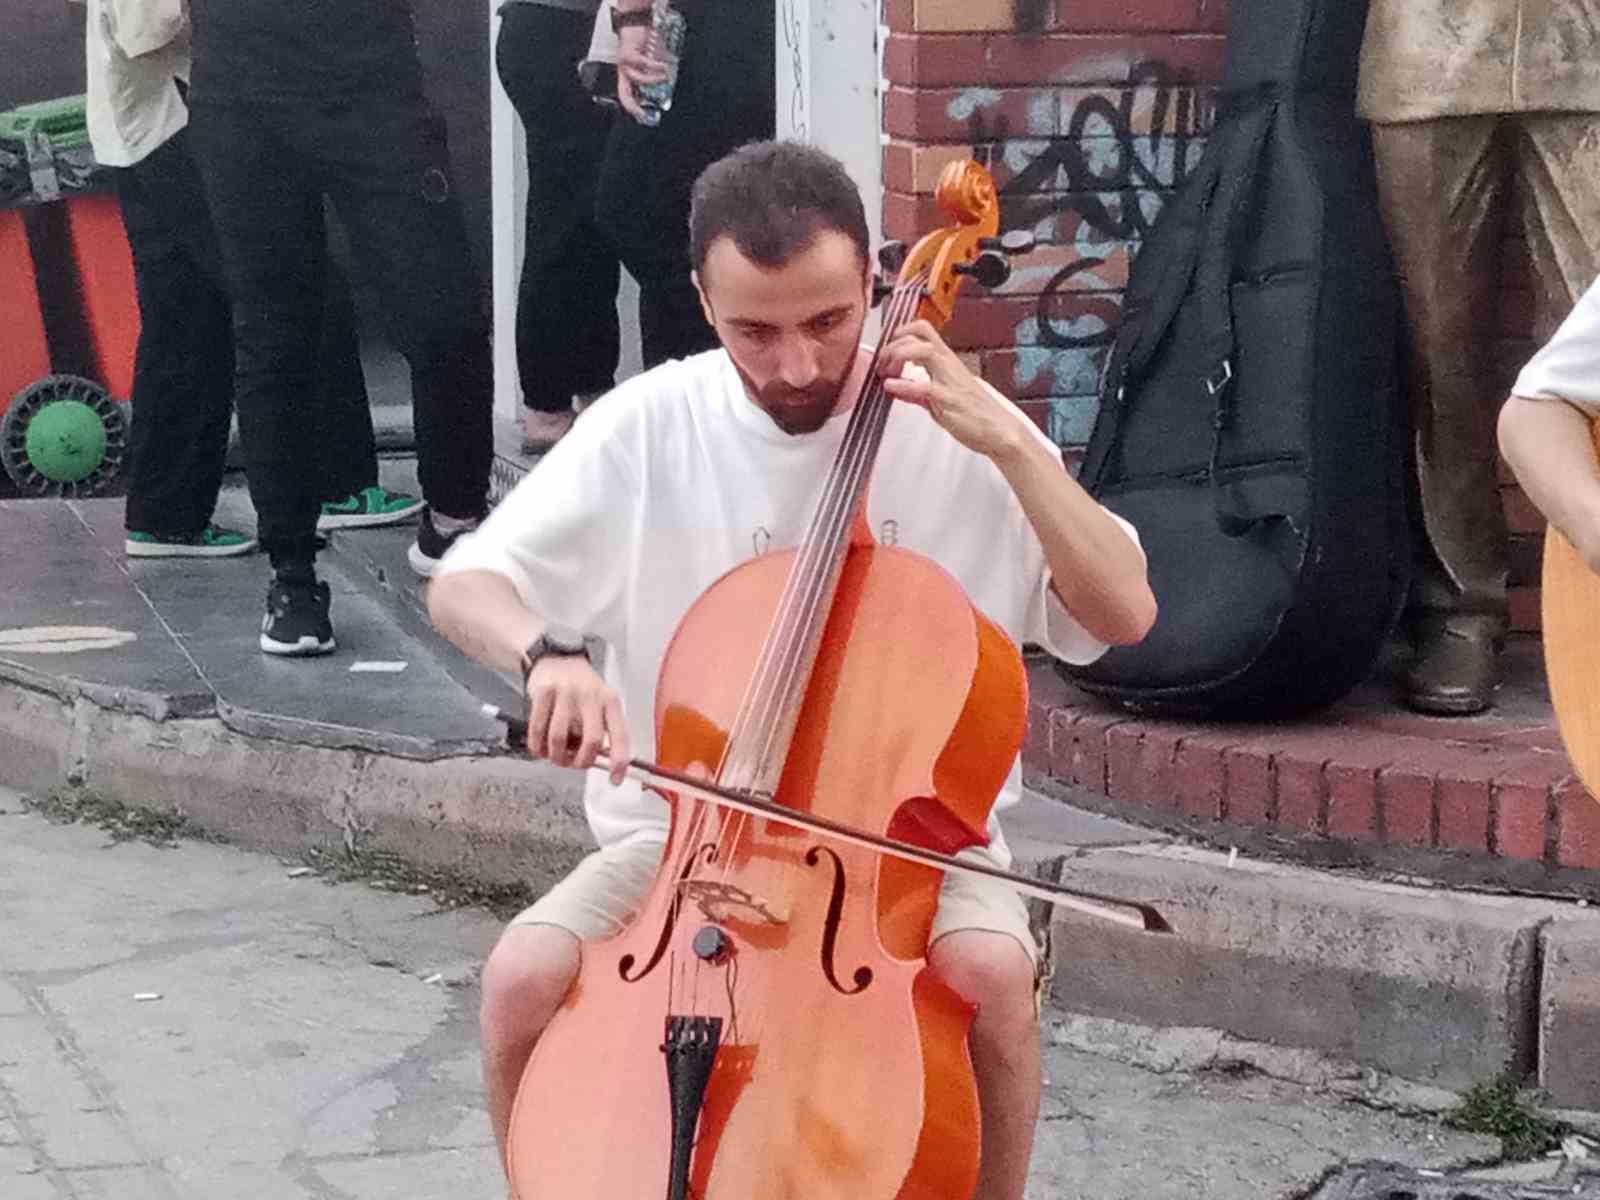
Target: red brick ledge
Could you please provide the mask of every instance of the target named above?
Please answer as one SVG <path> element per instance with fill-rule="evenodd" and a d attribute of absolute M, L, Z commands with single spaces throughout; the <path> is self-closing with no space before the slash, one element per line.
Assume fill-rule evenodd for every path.
<path fill-rule="evenodd" d="M 1118 814 L 1159 824 L 1257 831 L 1304 845 L 1311 843 L 1417 851 L 1451 851 L 1526 871 L 1600 870 L 1600 805 L 1578 784 L 1560 741 L 1543 687 L 1537 642 L 1514 645 L 1506 656 L 1508 680 L 1489 715 L 1462 719 L 1428 718 L 1400 709 L 1387 682 L 1374 682 L 1316 718 L 1278 725 L 1189 722 L 1141 718 L 1088 696 L 1063 681 L 1046 661 L 1032 663 L 1033 703 L 1025 763 L 1034 775 L 1108 799 Z"/>

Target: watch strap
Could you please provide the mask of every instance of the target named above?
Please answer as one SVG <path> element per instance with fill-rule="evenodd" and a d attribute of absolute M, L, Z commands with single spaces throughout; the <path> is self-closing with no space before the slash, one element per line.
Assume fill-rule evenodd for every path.
<path fill-rule="evenodd" d="M 541 659 L 552 656 L 581 657 L 593 662 L 581 637 L 574 635 L 570 640 L 564 637 L 559 640 L 552 638 L 547 631 L 534 638 L 523 651 L 520 665 L 524 688 L 533 669 Z"/>

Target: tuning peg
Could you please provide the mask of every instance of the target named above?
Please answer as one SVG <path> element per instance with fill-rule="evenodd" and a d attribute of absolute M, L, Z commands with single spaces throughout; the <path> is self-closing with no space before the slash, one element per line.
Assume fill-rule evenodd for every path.
<path fill-rule="evenodd" d="M 1010 261 L 1001 251 L 985 251 L 977 256 L 971 263 L 957 264 L 954 269 L 957 274 L 971 277 L 982 286 L 992 289 L 1001 286 L 1010 279 L 1011 271 Z"/>
<path fill-rule="evenodd" d="M 885 275 L 892 277 L 898 276 L 908 256 L 908 250 L 904 241 L 886 241 L 880 247 L 878 253 L 878 261 Z"/>
<path fill-rule="evenodd" d="M 881 304 L 895 292 L 895 286 L 879 276 L 874 278 L 872 286 L 871 299 L 871 306 L 875 308 Z"/>
<path fill-rule="evenodd" d="M 1015 229 L 996 237 L 985 238 L 980 241 L 980 245 L 983 250 L 997 252 L 1010 256 L 1014 256 L 1028 253 L 1036 249 L 1037 241 L 1035 234 L 1029 230 Z"/>

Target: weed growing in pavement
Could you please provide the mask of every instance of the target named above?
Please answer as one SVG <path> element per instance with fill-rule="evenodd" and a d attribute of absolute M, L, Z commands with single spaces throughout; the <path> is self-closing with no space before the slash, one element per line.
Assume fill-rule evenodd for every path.
<path fill-rule="evenodd" d="M 179 810 L 135 807 L 102 796 L 90 788 L 73 786 L 54 789 L 43 799 L 24 796 L 22 802 L 24 810 L 34 812 L 57 824 L 85 824 L 95 826 L 108 833 L 116 843 L 135 840 L 162 847 L 175 846 L 180 839 L 213 840 Z"/>
<path fill-rule="evenodd" d="M 364 882 L 375 888 L 409 894 L 426 894 L 443 908 L 475 907 L 484 909 L 506 921 L 532 903 L 538 894 L 532 887 L 522 883 L 506 884 L 488 883 L 445 868 L 419 866 L 389 852 L 356 849 L 333 851 L 310 850 L 303 855 L 304 861 L 323 878 L 339 882 Z"/>
<path fill-rule="evenodd" d="M 1560 1146 L 1562 1137 L 1572 1131 L 1571 1125 L 1538 1111 L 1536 1093 L 1522 1088 L 1516 1078 L 1504 1076 L 1491 1082 L 1474 1085 L 1463 1097 L 1461 1103 L 1445 1116 L 1446 1124 L 1457 1129 L 1500 1137 L 1502 1144 L 1502 1152 L 1508 1159 L 1519 1160 L 1534 1158 Z"/>
<path fill-rule="evenodd" d="M 530 905 L 539 894 L 529 885 L 488 883 L 449 869 L 419 866 L 391 853 L 358 849 L 333 851 L 310 850 L 302 858 L 317 875 L 332 882 L 362 882 L 381 890 L 428 896 L 442 908 L 478 907 L 506 920 Z M 181 840 L 226 841 L 203 830 L 178 809 L 148 809 L 109 799 L 86 787 L 62 787 L 41 798 L 23 797 L 23 808 L 58 824 L 86 824 L 105 830 L 115 842 L 140 841 L 159 847 L 175 847 Z"/>

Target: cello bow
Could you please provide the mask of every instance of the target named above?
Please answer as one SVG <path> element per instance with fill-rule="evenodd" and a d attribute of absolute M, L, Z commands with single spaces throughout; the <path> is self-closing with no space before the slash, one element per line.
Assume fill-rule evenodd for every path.
<path fill-rule="evenodd" d="M 1146 933 L 1171 933 L 1171 926 L 1152 904 L 1050 883 L 988 865 L 972 862 L 845 825 L 830 819 L 782 806 L 763 796 L 719 787 L 699 778 L 635 758 L 630 761 L 625 775 L 647 786 L 687 796 L 715 806 L 771 820 L 917 864 L 1000 882 L 1023 894 L 1098 919 Z M 482 706 L 483 714 L 504 724 L 509 744 L 520 746 L 527 740 L 526 722 L 488 704 Z M 591 769 L 609 774 L 612 765 L 602 753 Z"/>

